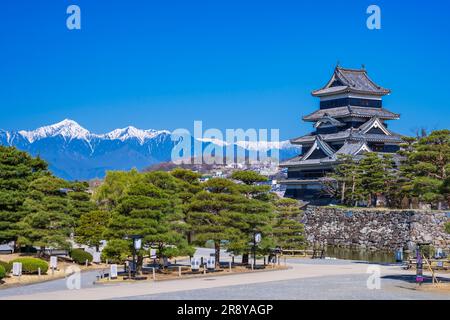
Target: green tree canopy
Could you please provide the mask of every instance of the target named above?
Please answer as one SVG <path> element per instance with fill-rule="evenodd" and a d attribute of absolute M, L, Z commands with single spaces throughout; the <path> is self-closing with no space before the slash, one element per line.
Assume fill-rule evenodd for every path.
<path fill-rule="evenodd" d="M 17 240 L 19 233 L 19 229 L 18 224 L 24 216 L 23 204 L 27 197 L 29 187 L 31 183 L 40 177 L 49 175 L 46 162 L 40 159 L 39 157 L 35 158 L 24 152 L 20 151 L 13 147 L 0 146 L 0 243 Z"/>
<path fill-rule="evenodd" d="M 101 241 L 105 239 L 105 235 L 110 218 L 110 212 L 105 210 L 97 210 L 84 213 L 80 216 L 78 226 L 75 232 L 75 239 L 78 243 L 87 245 L 93 247 L 99 248 Z"/>
<path fill-rule="evenodd" d="M 248 254 L 253 251 L 254 255 L 258 252 L 265 253 L 274 245 L 270 238 L 271 230 L 271 223 L 273 216 L 273 207 L 271 201 L 275 198 L 270 192 L 270 186 L 266 185 L 260 185 L 261 182 L 267 181 L 267 178 L 255 172 L 249 171 L 238 171 L 232 174 L 232 178 L 243 183 L 238 185 L 236 189 L 245 200 L 241 201 L 237 207 L 232 212 L 231 226 L 238 230 L 240 237 L 236 236 L 230 243 L 230 250 L 236 253 L 242 254 L 244 263 L 248 262 Z M 256 234 L 261 234 L 263 241 L 257 245 L 253 244 Z"/>
<path fill-rule="evenodd" d="M 273 228 L 274 243 L 282 249 L 303 249 L 306 245 L 304 226 L 300 221 L 302 213 L 299 206 L 299 202 L 297 200 L 285 198 L 274 200 L 275 212 L 275 216 Z"/>
<path fill-rule="evenodd" d="M 416 197 L 422 202 L 435 204 L 445 200 L 449 201 L 450 193 L 449 186 L 450 158 L 450 130 L 441 130 L 432 132 L 429 136 L 422 137 L 416 142 L 411 142 L 408 148 L 401 153 L 406 158 L 402 165 L 402 189 L 405 194 L 410 197 Z"/>
<path fill-rule="evenodd" d="M 104 188 L 99 190 L 98 199 L 109 205 L 103 208 L 109 208 L 111 215 L 107 228 L 104 234 L 108 240 L 122 240 L 135 235 L 142 235 L 144 246 L 158 248 L 157 253 L 160 258 L 177 254 L 192 254 L 193 249 L 188 245 L 183 233 L 179 232 L 183 223 L 183 214 L 179 207 L 179 200 L 177 196 L 180 180 L 166 172 L 154 172 L 140 173 L 132 172 L 131 174 L 121 173 L 108 174 L 105 180 L 109 184 Z M 109 194 L 105 191 L 114 186 L 115 194 Z M 140 258 L 143 253 L 139 252 Z"/>
<path fill-rule="evenodd" d="M 43 249 L 48 248 L 71 248 L 68 239 L 75 224 L 75 219 L 71 214 L 70 198 L 68 196 L 68 188 L 70 184 L 64 180 L 49 176 L 45 176 L 35 180 L 30 184 L 27 197 L 23 204 L 23 209 L 25 213 L 24 217 L 19 224 L 20 226 L 20 235 L 18 239 L 18 244 L 38 246 Z"/>

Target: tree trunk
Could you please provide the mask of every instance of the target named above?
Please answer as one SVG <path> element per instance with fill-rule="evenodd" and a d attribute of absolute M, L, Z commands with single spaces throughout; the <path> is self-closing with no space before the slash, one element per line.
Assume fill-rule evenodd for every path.
<path fill-rule="evenodd" d="M 138 255 L 136 260 L 136 264 L 135 269 L 136 267 L 136 271 L 137 275 L 138 273 L 140 274 L 142 270 L 143 263 L 144 257 L 139 255 Z"/>
<path fill-rule="evenodd" d="M 355 191 L 356 185 L 355 176 L 352 176 L 352 192 L 351 197 L 352 203 L 356 203 L 358 202 L 354 200 L 355 196 Z"/>
<path fill-rule="evenodd" d="M 341 197 L 341 204 L 344 204 L 345 198 L 345 191 L 346 185 L 345 180 L 342 184 Z"/>
<path fill-rule="evenodd" d="M 220 241 L 216 241 L 214 242 L 215 252 L 215 263 L 216 267 L 220 268 L 220 249 L 221 249 L 220 245 Z"/>

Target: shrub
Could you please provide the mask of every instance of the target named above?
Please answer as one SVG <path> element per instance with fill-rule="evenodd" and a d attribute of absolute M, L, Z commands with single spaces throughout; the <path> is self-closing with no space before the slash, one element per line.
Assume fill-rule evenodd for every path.
<path fill-rule="evenodd" d="M 11 272 L 12 268 L 12 264 L 4 261 L 0 261 L 0 266 L 2 266 L 5 270 L 6 274 L 9 274 Z"/>
<path fill-rule="evenodd" d="M 12 260 L 10 263 L 11 267 L 12 266 L 14 262 L 18 262 L 22 263 L 22 273 L 25 274 L 37 274 L 39 268 L 41 269 L 41 273 L 44 274 L 48 271 L 49 265 L 47 262 L 41 259 L 29 257 L 23 257 L 25 258 L 20 258 Z"/>
<path fill-rule="evenodd" d="M 0 266 L 0 280 L 4 278 L 6 276 L 6 272 L 4 267 L 1 265 Z"/>
<path fill-rule="evenodd" d="M 85 264 L 86 262 L 87 259 L 89 264 L 90 263 L 91 263 L 93 259 L 93 256 L 89 253 L 81 249 L 73 249 L 70 253 L 71 258 L 77 263 L 80 264 Z"/>
<path fill-rule="evenodd" d="M 123 263 L 131 253 L 130 248 L 130 244 L 128 241 L 124 240 L 116 239 L 117 240 L 112 240 L 108 241 L 106 247 L 103 249 L 102 254 L 102 260 L 104 260 L 108 259 L 110 263 Z"/>

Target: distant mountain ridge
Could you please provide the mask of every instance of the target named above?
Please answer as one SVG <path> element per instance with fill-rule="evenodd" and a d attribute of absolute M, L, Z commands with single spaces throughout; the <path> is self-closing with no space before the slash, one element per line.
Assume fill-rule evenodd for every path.
<path fill-rule="evenodd" d="M 0 145 L 14 146 L 35 156 L 39 156 L 49 162 L 50 170 L 57 176 L 71 180 L 88 180 L 94 178 L 102 178 L 107 170 L 128 170 L 132 168 L 142 169 L 154 164 L 170 161 L 172 149 L 178 142 L 171 139 L 171 132 L 167 130 L 143 130 L 130 126 L 103 134 L 94 134 L 69 118 L 55 124 L 41 127 L 31 131 L 10 131 L 0 130 Z M 235 147 L 245 150 L 270 149 L 279 149 L 280 160 L 286 159 L 295 156 L 299 151 L 298 147 L 291 145 L 289 141 L 275 142 L 262 142 L 257 145 L 244 141 L 235 142 Z M 226 141 L 201 139 L 203 148 L 211 144 L 222 146 L 226 145 Z"/>

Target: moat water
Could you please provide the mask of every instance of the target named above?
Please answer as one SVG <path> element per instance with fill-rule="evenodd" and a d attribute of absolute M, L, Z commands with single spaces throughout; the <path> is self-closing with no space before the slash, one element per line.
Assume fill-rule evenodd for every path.
<path fill-rule="evenodd" d="M 347 248 L 332 246 L 326 247 L 325 256 L 334 258 L 339 259 L 351 260 L 366 261 L 376 263 L 396 263 L 395 252 L 383 251 L 374 251 L 361 249 L 351 248 Z"/>

